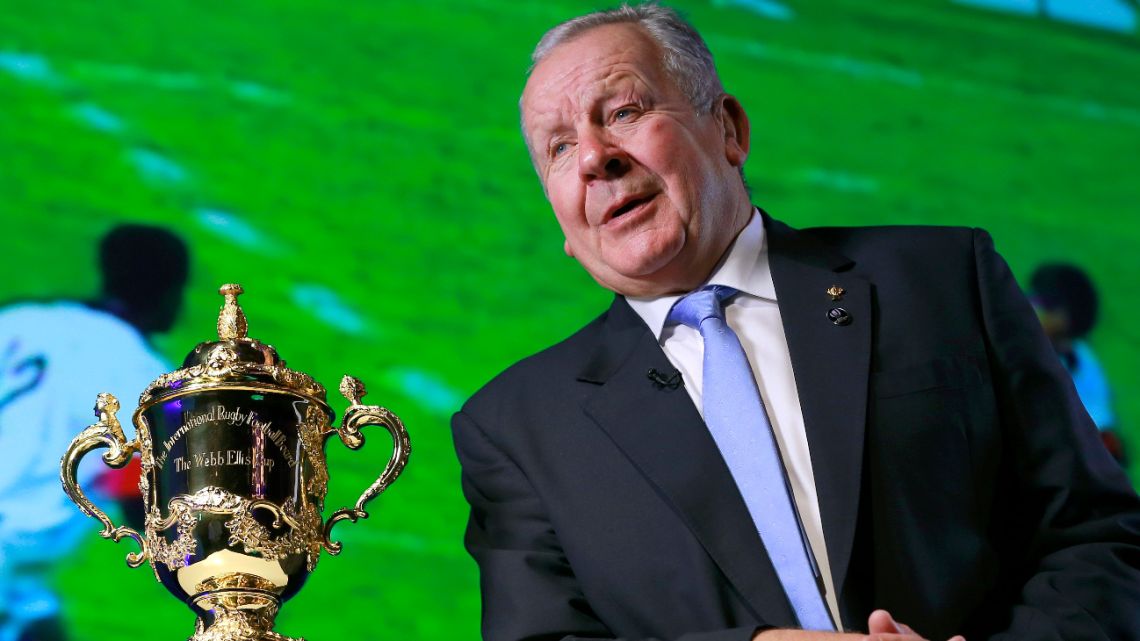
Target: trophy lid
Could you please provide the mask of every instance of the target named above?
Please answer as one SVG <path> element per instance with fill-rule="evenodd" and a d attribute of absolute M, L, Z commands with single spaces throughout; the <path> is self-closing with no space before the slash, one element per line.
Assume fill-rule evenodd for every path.
<path fill-rule="evenodd" d="M 221 285 L 218 292 L 225 298 L 217 322 L 218 340 L 199 343 L 185 358 L 181 368 L 161 376 L 150 384 L 140 397 L 138 413 L 158 402 L 206 390 L 233 389 L 299 395 L 318 403 L 331 417 L 332 413 L 327 404 L 325 388 L 307 374 L 289 369 L 274 347 L 249 336 L 247 319 L 236 297 L 245 291 L 238 283 Z"/>

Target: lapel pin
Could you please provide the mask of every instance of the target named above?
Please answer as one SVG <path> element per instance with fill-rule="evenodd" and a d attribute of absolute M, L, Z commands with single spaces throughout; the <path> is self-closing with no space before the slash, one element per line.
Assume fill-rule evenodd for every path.
<path fill-rule="evenodd" d="M 838 285 L 833 285 L 827 289 L 826 292 L 830 297 L 832 301 L 837 301 L 841 300 L 845 293 L 845 289 Z"/>
<path fill-rule="evenodd" d="M 681 374 L 679 370 L 674 369 L 672 373 L 668 374 L 661 372 L 654 368 L 650 368 L 647 373 L 647 376 L 654 386 L 661 390 L 667 388 L 673 391 L 683 385 Z"/>
<path fill-rule="evenodd" d="M 853 321 L 851 316 L 844 308 L 838 307 L 830 309 L 827 313 L 827 317 L 834 324 L 838 326 L 844 326 L 849 324 Z"/>

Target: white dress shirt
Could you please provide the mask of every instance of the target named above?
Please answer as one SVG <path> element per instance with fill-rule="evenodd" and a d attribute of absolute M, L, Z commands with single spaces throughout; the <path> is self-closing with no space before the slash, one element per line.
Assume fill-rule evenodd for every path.
<path fill-rule="evenodd" d="M 794 501 L 823 578 L 826 602 L 836 626 L 840 630 L 837 602 L 827 554 L 807 438 L 788 347 L 769 265 L 763 219 L 755 210 L 751 220 L 738 236 L 706 284 L 724 285 L 740 291 L 725 306 L 726 320 L 737 334 L 747 355 L 774 432 L 792 489 Z M 671 363 L 681 372 L 686 390 L 702 415 L 703 340 L 697 330 L 681 324 L 665 323 L 668 314 L 680 295 L 652 298 L 626 298 L 631 306 L 655 334 Z"/>

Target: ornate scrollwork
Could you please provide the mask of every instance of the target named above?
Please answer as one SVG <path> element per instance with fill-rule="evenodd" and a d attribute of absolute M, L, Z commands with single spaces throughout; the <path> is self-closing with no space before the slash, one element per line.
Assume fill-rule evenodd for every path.
<path fill-rule="evenodd" d="M 237 355 L 233 348 L 225 344 L 220 344 L 214 346 L 209 353 L 205 365 L 205 372 L 207 376 L 214 378 L 221 378 L 230 375 L 238 361 Z"/>
<path fill-rule="evenodd" d="M 305 554 L 307 567 L 310 571 L 315 568 L 321 548 L 321 516 L 313 505 L 304 505 L 298 510 L 291 499 L 281 505 L 262 499 L 252 500 L 211 485 L 190 495 L 176 496 L 169 501 L 169 515 L 163 519 L 156 507 L 147 515 L 147 533 L 155 562 L 163 563 L 172 571 L 186 566 L 196 547 L 193 532 L 200 514 L 230 515 L 225 527 L 230 531 L 229 545 L 242 545 L 247 553 L 258 553 L 263 559 L 276 560 L 297 554 Z M 273 529 L 289 528 L 284 534 L 274 536 L 273 532 L 254 517 L 256 510 L 267 511 L 271 516 Z M 177 524 L 174 540 L 170 541 L 160 533 Z"/>
<path fill-rule="evenodd" d="M 322 399 L 326 396 L 326 389 L 309 375 L 278 365 L 268 365 L 261 363 L 236 360 L 229 361 L 224 358 L 224 352 L 220 351 L 216 354 L 211 352 L 210 361 L 179 369 L 162 375 L 150 383 L 140 396 L 139 405 L 144 408 L 153 403 L 156 394 L 162 394 L 169 390 L 181 389 L 188 386 L 202 384 L 216 384 L 223 379 L 233 376 L 246 377 L 261 377 L 269 379 L 286 389 L 292 390 L 313 398 Z"/>
<path fill-rule="evenodd" d="M 229 545 L 243 545 L 246 550 L 260 553 L 261 557 L 270 560 L 276 560 L 296 554 L 305 554 L 307 569 L 312 572 L 319 558 L 321 543 L 317 533 L 321 531 L 321 516 L 311 504 L 297 511 L 291 498 L 279 507 L 270 501 L 260 500 L 251 501 L 235 510 L 226 527 L 231 533 Z M 269 512 L 273 517 L 272 528 L 280 528 L 287 524 L 290 528 L 284 535 L 273 538 L 271 531 L 254 518 L 253 512 L 260 509 Z"/>
<path fill-rule="evenodd" d="M 275 615 L 268 615 L 258 609 L 253 611 L 240 609 L 224 610 L 219 608 L 214 624 L 208 627 L 199 619 L 196 624 L 196 633 L 187 641 L 306 641 L 302 638 L 287 637 L 271 630 Z"/>
<path fill-rule="evenodd" d="M 140 460 L 142 471 L 139 482 L 140 492 L 144 501 L 144 506 L 149 510 L 150 500 L 150 474 L 155 466 L 153 451 L 153 440 L 151 435 L 149 423 L 145 417 L 140 414 L 135 419 L 139 444 Z"/>
<path fill-rule="evenodd" d="M 208 626 L 200 617 L 196 623 L 196 633 L 187 641 L 305 641 L 284 636 L 272 631 L 273 624 L 280 605 L 275 595 L 268 594 L 255 577 L 238 573 L 232 573 L 198 586 L 205 594 L 196 600 L 196 606 L 214 612 L 213 623 Z"/>
<path fill-rule="evenodd" d="M 139 488 L 144 510 L 144 528 L 148 541 L 158 540 L 152 534 L 152 521 L 156 518 L 160 519 L 157 508 L 154 506 L 155 498 L 152 493 L 151 479 L 155 465 L 153 450 L 153 441 L 148 420 L 140 413 L 135 416 L 135 422 L 141 462 L 141 473 L 139 479 Z M 154 554 L 149 554 L 150 565 L 155 574 L 156 580 L 160 580 Z"/>
<path fill-rule="evenodd" d="M 102 447 L 109 448 L 102 458 L 107 465 L 114 468 L 120 468 L 126 465 L 134 453 L 140 449 L 138 439 L 128 442 L 116 414 L 121 407 L 115 395 L 102 393 L 97 396 L 95 411 L 99 420 L 86 428 L 71 442 L 61 461 L 60 468 L 60 478 L 64 491 L 85 515 L 95 518 L 104 524 L 100 536 L 117 542 L 124 538 L 132 538 L 139 546 L 141 551 L 129 553 L 125 560 L 130 567 L 137 567 L 145 561 L 149 553 L 148 544 L 139 532 L 126 526 L 116 526 L 104 512 L 88 499 L 77 481 L 77 469 L 82 458 L 92 450 Z"/>
<path fill-rule="evenodd" d="M 343 544 L 331 540 L 331 529 L 337 522 L 347 519 L 353 522 L 369 516 L 364 509 L 368 503 L 385 490 L 402 473 L 410 454 L 410 443 L 408 434 L 400 418 L 387 409 L 379 406 L 361 405 L 360 400 L 367 392 L 362 382 L 352 376 L 344 376 L 339 389 L 351 404 L 345 413 L 341 427 L 337 430 L 342 442 L 352 450 L 359 449 L 364 443 L 364 437 L 360 430 L 362 426 L 377 425 L 386 429 L 393 439 L 393 452 L 383 471 L 374 483 L 362 493 L 353 507 L 337 509 L 326 522 L 323 533 L 325 549 L 334 556 L 340 553 Z"/>
<path fill-rule="evenodd" d="M 323 511 L 325 498 L 328 490 L 329 476 L 323 438 L 324 434 L 328 431 L 327 422 L 327 417 L 321 408 L 313 404 L 308 404 L 298 428 L 301 443 L 309 469 L 305 472 L 307 477 L 306 486 L 306 495 L 314 501 L 318 512 Z"/>

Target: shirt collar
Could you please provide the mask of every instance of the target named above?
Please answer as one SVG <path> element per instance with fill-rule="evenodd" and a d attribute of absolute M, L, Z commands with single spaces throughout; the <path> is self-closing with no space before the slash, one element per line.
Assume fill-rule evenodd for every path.
<path fill-rule="evenodd" d="M 755 208 L 750 221 L 738 235 L 708 279 L 701 287 L 712 284 L 723 285 L 734 288 L 744 294 L 776 302 L 776 295 L 767 257 L 766 236 L 762 217 Z M 685 294 L 655 297 L 627 297 L 627 301 L 633 309 L 645 322 L 657 338 L 661 338 L 668 314 L 677 300 Z"/>

